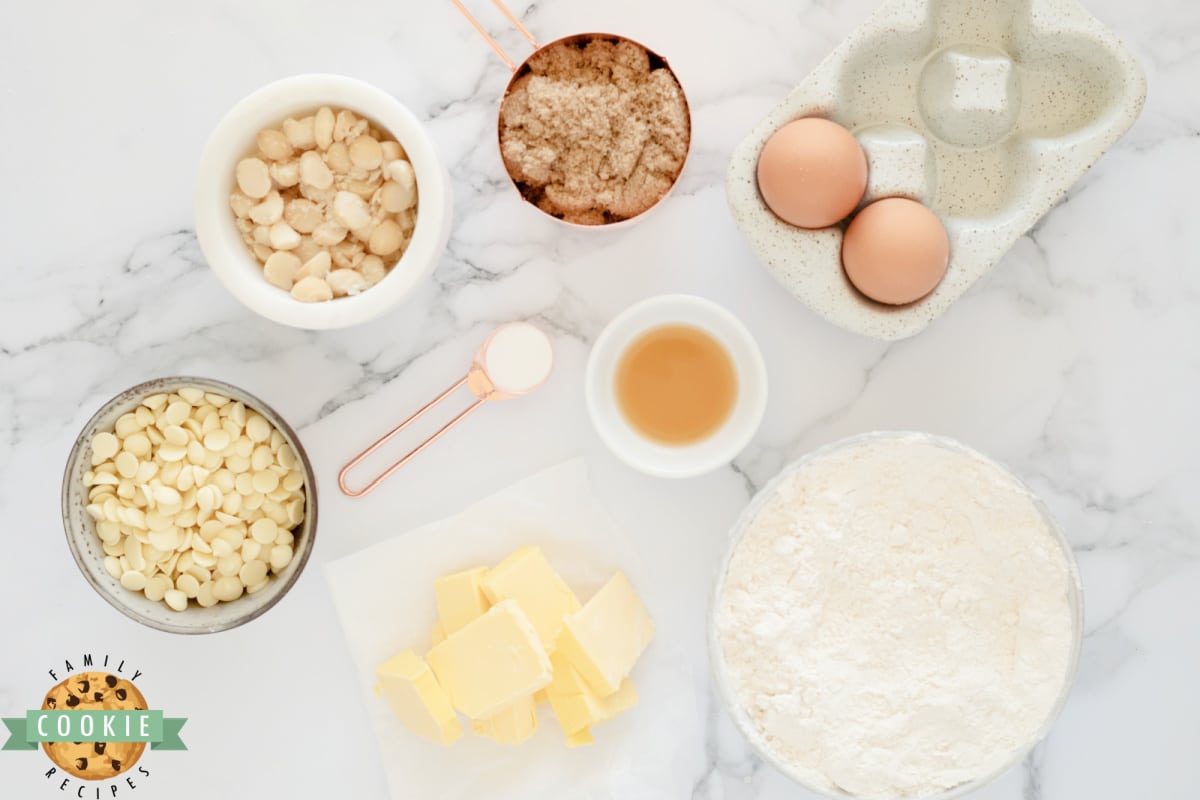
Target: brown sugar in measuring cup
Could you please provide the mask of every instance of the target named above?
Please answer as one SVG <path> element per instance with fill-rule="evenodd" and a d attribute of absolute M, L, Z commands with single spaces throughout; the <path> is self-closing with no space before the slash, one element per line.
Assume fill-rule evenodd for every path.
<path fill-rule="evenodd" d="M 690 113 L 682 86 L 664 58 L 633 39 L 609 33 L 582 33 L 561 38 L 542 46 L 500 0 L 491 1 L 536 49 L 524 62 L 516 64 L 459 0 L 451 0 L 513 72 L 500 104 L 497 128 L 500 153 L 509 177 L 523 199 L 548 215 L 572 225 L 597 227 L 632 221 L 660 203 L 675 185 L 686 161 L 691 141 Z"/>

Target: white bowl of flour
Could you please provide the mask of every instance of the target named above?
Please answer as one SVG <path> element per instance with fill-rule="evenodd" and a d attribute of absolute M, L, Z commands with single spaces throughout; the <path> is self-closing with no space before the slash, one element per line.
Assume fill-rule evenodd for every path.
<path fill-rule="evenodd" d="M 710 616 L 710 650 L 717 689 L 736 724 L 766 762 L 809 789 L 834 798 L 947 800 L 978 788 L 1016 764 L 1044 737 L 1064 704 L 1075 675 L 1082 638 L 1082 591 L 1070 547 L 1041 502 L 1013 475 L 993 461 L 949 439 L 914 433 L 872 433 L 838 441 L 791 464 L 754 498 L 732 530 L 730 550 L 719 570 Z"/>

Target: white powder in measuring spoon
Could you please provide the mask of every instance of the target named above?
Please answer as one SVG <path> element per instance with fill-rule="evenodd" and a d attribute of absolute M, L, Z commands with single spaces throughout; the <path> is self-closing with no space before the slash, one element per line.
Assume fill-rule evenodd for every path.
<path fill-rule="evenodd" d="M 716 604 L 716 631 L 730 689 L 760 735 L 758 744 L 796 778 L 813 787 L 874 799 L 928 796 L 995 772 L 1039 732 L 1058 700 L 1071 667 L 1075 630 L 1071 596 L 1072 572 L 1065 552 L 1028 492 L 1002 469 L 974 454 L 916 435 L 860 439 L 826 453 L 785 477 L 751 521 L 734 550 Z"/>
<path fill-rule="evenodd" d="M 511 323 L 497 330 L 488 343 L 484 356 L 484 367 L 492 383 L 501 391 L 511 394 L 524 394 L 540 386 L 550 374 L 553 363 L 553 351 L 549 339 L 541 330 L 529 323 Z"/>

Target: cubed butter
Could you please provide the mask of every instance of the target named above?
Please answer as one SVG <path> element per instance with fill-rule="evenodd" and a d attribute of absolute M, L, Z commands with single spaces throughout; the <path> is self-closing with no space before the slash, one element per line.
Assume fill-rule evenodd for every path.
<path fill-rule="evenodd" d="M 490 717 L 480 720 L 472 720 L 470 724 L 473 733 L 503 744 L 518 744 L 529 738 L 536 732 L 538 725 L 536 705 L 532 695 L 518 700 Z"/>
<path fill-rule="evenodd" d="M 568 748 L 572 748 L 594 744 L 594 739 L 589 730 L 586 728 L 574 734 L 568 734 L 566 737 L 566 744 Z"/>
<path fill-rule="evenodd" d="M 439 620 L 432 625 L 431 632 L 431 646 L 435 646 L 445 640 L 446 636 L 444 627 Z"/>
<path fill-rule="evenodd" d="M 636 705 L 638 698 L 635 688 L 630 680 L 626 678 L 617 692 L 605 698 L 599 698 L 590 692 L 576 695 L 560 695 L 550 694 L 550 704 L 560 725 L 568 735 L 581 731 L 608 720 Z"/>
<path fill-rule="evenodd" d="M 437 579 L 434 584 L 435 595 L 442 627 L 445 635 L 452 634 L 484 614 L 490 606 L 489 600 L 482 590 L 481 581 L 488 570 L 484 566 L 444 576 Z"/>
<path fill-rule="evenodd" d="M 535 705 L 540 705 L 540 704 L 548 702 L 547 689 L 543 688 L 545 689 L 540 690 L 533 695 L 533 698 Z"/>
<path fill-rule="evenodd" d="M 616 693 L 654 636 L 654 624 L 625 575 L 618 571 L 581 610 L 565 619 L 558 641 L 558 649 L 587 682 L 596 695 L 603 698 Z"/>
<path fill-rule="evenodd" d="M 509 599 L 517 601 L 533 623 L 547 652 L 553 651 L 562 628 L 564 617 L 580 610 L 580 603 L 570 588 L 547 561 L 539 548 L 531 546 L 517 550 L 485 575 L 482 582 L 483 591 L 493 603 Z"/>
<path fill-rule="evenodd" d="M 551 656 L 554 673 L 553 680 L 546 690 L 550 704 L 560 725 L 568 737 L 612 718 L 635 705 L 638 698 L 632 683 L 628 678 L 623 681 L 618 691 L 602 699 L 593 692 L 588 684 L 566 660 L 563 654 L 557 652 Z"/>
<path fill-rule="evenodd" d="M 529 696 L 548 685 L 552 677 L 550 661 L 530 620 L 515 601 L 505 600 L 496 604 L 485 614 L 454 633 L 430 650 L 427 659 L 430 667 L 449 697 L 452 705 L 472 719 L 486 719 L 523 697 Z"/>
<path fill-rule="evenodd" d="M 416 734 L 440 744 L 450 744 L 462 736 L 462 729 L 446 693 L 427 664 L 411 650 L 406 650 L 376 668 L 379 684 L 393 711 L 403 724 Z"/>

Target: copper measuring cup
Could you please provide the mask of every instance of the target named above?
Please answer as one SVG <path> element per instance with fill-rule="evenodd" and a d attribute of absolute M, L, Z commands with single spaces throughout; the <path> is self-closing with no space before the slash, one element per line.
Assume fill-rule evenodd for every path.
<path fill-rule="evenodd" d="M 668 190 L 651 205 L 634 216 L 601 224 L 587 224 L 565 220 L 540 208 L 528 198 L 520 183 L 510 173 L 505 163 L 505 170 L 511 184 L 523 201 L 551 219 L 575 229 L 609 229 L 619 226 L 626 226 L 645 217 L 648 212 L 660 206 L 678 183 L 690 155 L 692 136 L 691 114 L 682 83 L 665 58 L 652 49 L 631 38 L 615 34 L 598 32 L 572 34 L 542 45 L 501 0 L 490 1 L 534 48 L 533 52 L 519 63 L 510 58 L 495 39 L 465 6 L 462 0 L 450 0 L 512 72 L 501 99 L 498 110 L 496 144 L 504 165 L 500 136 L 502 112 L 516 81 L 530 71 L 529 62 L 541 53 L 556 47 L 574 45 L 600 38 L 630 43 L 644 50 L 648 54 L 652 68 L 666 68 L 679 86 L 688 120 L 687 149 L 678 173 Z"/>
<path fill-rule="evenodd" d="M 421 408 L 347 462 L 338 474 L 338 486 L 345 495 L 356 498 L 367 494 L 473 412 L 488 402 L 515 398 L 529 393 L 540 387 L 549 376 L 553 366 L 553 354 L 548 337 L 539 329 L 528 323 L 519 322 L 503 325 L 492 332 L 477 352 L 466 374 Z M 369 456 L 459 389 L 465 385 L 477 399 L 424 441 L 359 489 L 352 489 L 348 483 L 348 473 Z M 500 378 L 501 367 L 488 358 L 506 343 L 511 348 L 514 335 L 522 338 L 521 346 L 533 347 L 533 362 L 527 374 L 515 377 L 510 374 Z"/>

